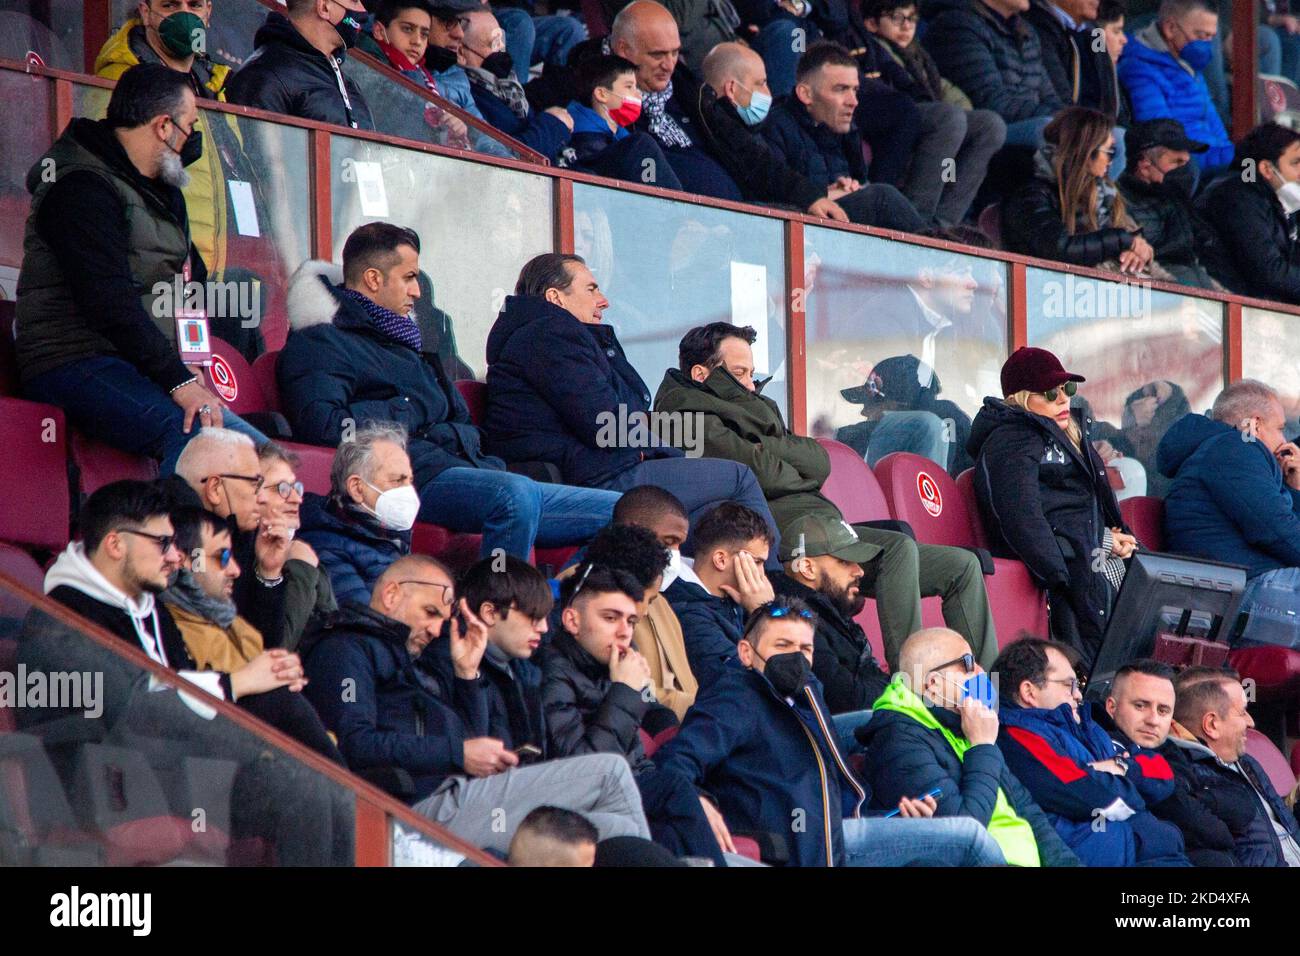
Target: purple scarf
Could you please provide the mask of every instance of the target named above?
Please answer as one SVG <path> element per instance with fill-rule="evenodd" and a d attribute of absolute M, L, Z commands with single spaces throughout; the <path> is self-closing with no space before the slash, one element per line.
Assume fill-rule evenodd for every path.
<path fill-rule="evenodd" d="M 421 351 L 422 340 L 419 326 L 413 319 L 398 314 L 378 304 L 363 294 L 351 289 L 339 286 L 340 291 L 362 307 L 366 313 L 371 325 L 386 338 L 417 352 Z"/>

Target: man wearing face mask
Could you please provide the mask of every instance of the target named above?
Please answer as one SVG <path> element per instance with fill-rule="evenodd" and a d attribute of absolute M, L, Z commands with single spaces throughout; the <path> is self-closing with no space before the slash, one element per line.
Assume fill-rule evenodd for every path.
<path fill-rule="evenodd" d="M 1204 72 L 1213 54 L 1212 42 L 1218 31 L 1218 12 L 1209 0 L 1163 0 L 1156 20 L 1133 36 L 1120 57 L 1117 67 L 1120 80 L 1131 95 L 1134 119 L 1139 122 L 1164 118 L 1177 119 L 1182 123 L 1188 136 L 1207 145 L 1208 149 L 1194 157 L 1201 171 L 1215 170 L 1228 164 L 1233 159 L 1233 146 L 1208 90 Z"/>
<path fill-rule="evenodd" d="M 73 425 L 95 439 L 132 454 L 160 458 L 164 475 L 170 474 L 182 449 L 199 427 L 224 425 L 264 441 L 264 437 L 222 406 L 222 402 L 199 382 L 200 367 L 186 364 L 178 348 L 176 310 L 169 294 L 181 276 L 202 284 L 208 278 L 205 264 L 190 240 L 188 215 L 182 189 L 189 180 L 184 166 L 202 154 L 202 135 L 194 128 L 199 114 L 187 76 L 160 64 L 141 64 L 125 72 L 112 94 L 105 120 L 75 119 L 30 171 L 27 185 L 33 194 L 18 284 L 15 343 L 23 396 L 62 407 Z"/>
<path fill-rule="evenodd" d="M 505 37 L 495 17 L 485 6 L 465 14 L 465 36 L 460 50 L 475 102 L 487 122 L 555 162 L 568 144 L 573 127 L 573 119 L 565 109 L 553 106 L 539 113 L 531 108 L 505 45 Z"/>
<path fill-rule="evenodd" d="M 193 92 L 198 99 L 225 101 L 224 86 L 232 68 L 212 62 L 207 55 L 207 31 L 213 11 L 212 0 L 141 0 L 135 12 L 105 44 L 95 59 L 95 75 L 115 81 L 129 68 L 140 63 L 160 63 L 188 76 Z M 224 175 L 221 160 L 222 152 L 237 162 L 243 158 L 232 118 L 201 111 L 195 129 L 209 145 L 200 158 L 187 167 L 191 182 L 184 188 L 193 240 L 211 273 L 223 273 L 226 266 L 226 239 L 230 225 L 230 208 L 225 199 Z M 247 171 L 234 173 L 237 178 L 248 179 Z"/>
<path fill-rule="evenodd" d="M 667 780 L 683 777 L 712 796 L 730 831 L 771 834 L 794 866 L 1000 865 L 1005 861 L 990 832 L 970 819 L 935 820 L 936 798 L 923 792 L 901 796 L 883 810 L 895 810 L 900 819 L 867 818 L 862 812 L 870 794 L 854 776 L 838 748 L 819 681 L 813 674 L 815 614 L 799 599 L 761 604 L 748 617 L 737 649 L 741 666 L 701 692 L 678 733 L 651 758 L 660 771 L 641 785 L 647 814 L 654 816 Z"/>
<path fill-rule="evenodd" d="M 228 101 L 293 116 L 359 129 L 375 130 L 374 121 L 366 101 L 354 83 L 344 75 L 342 67 L 346 49 L 355 45 L 360 28 L 358 17 L 366 12 L 360 0 L 286 0 L 287 15 L 272 11 L 254 37 L 255 52 L 227 82 Z"/>
<path fill-rule="evenodd" d="M 308 493 L 303 499 L 301 536 L 318 554 L 321 566 L 326 570 L 339 603 L 350 601 L 365 602 L 380 574 L 397 559 L 411 552 L 411 530 L 419 505 L 407 448 L 406 430 L 394 423 L 375 422 L 360 426 L 351 440 L 340 443 L 332 465 L 330 494 L 326 497 Z"/>
<path fill-rule="evenodd" d="M 874 705 L 871 721 L 855 733 L 866 748 L 866 779 L 874 789 L 873 809 L 887 809 L 898 799 L 938 790 L 936 817 L 970 817 L 986 827 L 1011 866 L 1076 866 L 1080 863 L 1020 781 L 1011 773 L 997 745 L 999 722 L 988 679 L 959 634 L 945 628 L 927 628 L 912 634 L 901 647 L 899 671 Z"/>
<path fill-rule="evenodd" d="M 1143 235 L 1155 251 L 1155 258 L 1182 283 L 1205 288 L 1215 288 L 1214 280 L 1198 258 L 1195 245 L 1194 218 L 1190 198 L 1194 183 L 1192 155 L 1206 152 L 1208 146 L 1188 138 L 1178 120 L 1160 119 L 1132 125 L 1125 133 L 1127 168 L 1116 182 L 1128 213 L 1142 229 Z"/>
<path fill-rule="evenodd" d="M 1232 292 L 1300 305 L 1300 185 L 1300 133 L 1274 123 L 1265 123 L 1252 130 L 1237 146 L 1234 175 L 1226 176 L 1203 191 L 1197 202 L 1201 244 L 1199 256 L 1213 276 Z"/>
<path fill-rule="evenodd" d="M 705 83 L 699 87 L 698 102 L 702 143 L 737 183 L 747 201 L 785 205 L 821 217 L 847 222 L 850 218 L 842 207 L 828 196 L 828 190 L 813 183 L 783 160 L 754 129 L 763 123 L 772 102 L 763 59 L 755 52 L 741 43 L 718 44 L 705 58 L 702 67 Z"/>
<path fill-rule="evenodd" d="M 487 122 L 475 101 L 468 75 L 464 67 L 466 62 L 462 52 L 469 13 L 482 8 L 481 0 L 434 0 L 430 5 L 432 15 L 427 47 L 425 51 L 423 64 L 442 96 L 475 118 Z M 484 133 L 471 129 L 469 135 L 472 148 L 479 152 L 505 157 L 512 156 L 506 147 Z"/>

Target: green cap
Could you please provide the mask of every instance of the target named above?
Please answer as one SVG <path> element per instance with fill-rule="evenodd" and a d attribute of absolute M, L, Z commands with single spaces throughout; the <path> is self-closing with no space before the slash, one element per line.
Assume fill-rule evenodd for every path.
<path fill-rule="evenodd" d="M 847 521 L 824 514 L 815 513 L 799 518 L 782 531 L 779 559 L 784 563 L 795 557 L 831 555 L 844 560 L 860 563 L 876 558 L 883 549 L 877 545 L 861 540 L 856 530 Z"/>

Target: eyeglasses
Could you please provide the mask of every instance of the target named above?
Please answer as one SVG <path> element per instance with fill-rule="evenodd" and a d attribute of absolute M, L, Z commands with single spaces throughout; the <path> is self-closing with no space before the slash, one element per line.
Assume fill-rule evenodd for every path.
<path fill-rule="evenodd" d="M 570 604 L 584 585 L 594 565 L 589 562 L 581 575 L 576 586 L 570 595 Z"/>
<path fill-rule="evenodd" d="M 124 528 L 118 528 L 116 532 L 134 535 L 149 539 L 159 546 L 161 552 L 165 554 L 172 549 L 175 539 L 175 534 L 165 535 L 153 534 L 140 530 Z"/>
<path fill-rule="evenodd" d="M 766 616 L 773 618 L 780 618 L 792 614 L 806 620 L 811 620 L 813 617 L 813 612 L 808 609 L 795 610 L 791 608 L 782 606 L 775 606 L 764 612 Z"/>
<path fill-rule="evenodd" d="M 961 664 L 965 673 L 970 674 L 975 672 L 975 660 L 974 655 L 970 653 L 966 653 L 960 657 L 947 662 L 932 669 L 929 673 L 935 673 L 946 669 L 955 664 Z"/>
<path fill-rule="evenodd" d="M 415 579 L 407 579 L 396 582 L 400 585 L 416 585 L 443 589 L 443 594 L 442 599 L 444 603 L 451 604 L 454 600 L 454 586 L 421 580 Z"/>
<path fill-rule="evenodd" d="M 265 480 L 264 476 L 260 474 L 252 476 L 243 475 L 228 473 L 221 473 L 214 476 L 223 479 L 228 479 L 246 481 L 254 484 L 254 492 L 260 491 L 264 484 Z"/>
<path fill-rule="evenodd" d="M 219 568 L 223 570 L 228 567 L 233 557 L 233 550 L 230 548 L 222 548 L 217 557 Z"/>
<path fill-rule="evenodd" d="M 1069 687 L 1072 695 L 1086 689 L 1087 684 L 1087 680 L 1078 678 L 1064 679 L 1048 679 L 1044 678 L 1044 683 L 1056 683 Z"/>
<path fill-rule="evenodd" d="M 895 12 L 884 16 L 884 18 L 889 20 L 898 26 L 903 26 L 909 24 L 914 26 L 918 24 L 920 20 L 920 13 L 914 13 L 910 15 Z"/>
<path fill-rule="evenodd" d="M 1077 391 L 1077 382 L 1069 381 L 1058 387 L 1054 387 L 1046 390 L 1040 393 L 1048 402 L 1055 402 L 1059 394 L 1062 390 L 1067 397 L 1073 397 Z"/>
<path fill-rule="evenodd" d="M 1104 155 L 1109 158 L 1113 158 L 1117 152 L 1116 148 L 1108 148 L 1100 147 L 1093 151 L 1093 156 Z"/>
<path fill-rule="evenodd" d="M 304 493 L 304 484 L 300 481 L 291 482 L 281 481 L 271 487 L 279 494 L 282 499 L 288 500 L 292 494 L 296 494 L 301 498 Z"/>
<path fill-rule="evenodd" d="M 811 610 L 806 608 L 796 610 L 788 606 L 774 604 L 762 605 L 751 613 L 743 632 L 742 637 L 747 637 L 763 619 L 779 619 L 792 615 L 809 622 L 813 622 L 815 615 Z"/>

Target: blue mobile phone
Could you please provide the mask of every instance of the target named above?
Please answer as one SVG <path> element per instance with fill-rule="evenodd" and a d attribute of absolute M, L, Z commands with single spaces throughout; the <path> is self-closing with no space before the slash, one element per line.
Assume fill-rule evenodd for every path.
<path fill-rule="evenodd" d="M 937 798 L 943 794 L 941 788 L 936 787 L 919 798 L 916 799 L 923 799 L 926 797 L 932 797 Z M 884 818 L 888 818 L 896 816 L 900 814 L 900 810 L 897 807 L 884 815 Z"/>

